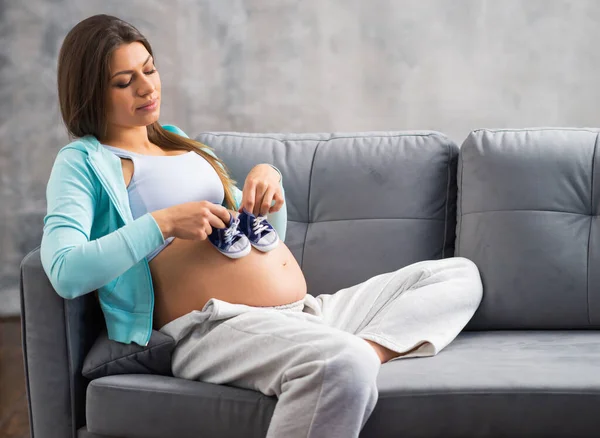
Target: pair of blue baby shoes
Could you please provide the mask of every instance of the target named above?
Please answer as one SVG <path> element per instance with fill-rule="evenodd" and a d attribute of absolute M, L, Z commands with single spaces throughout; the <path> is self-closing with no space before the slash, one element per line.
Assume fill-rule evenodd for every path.
<path fill-rule="evenodd" d="M 242 257 L 250 253 L 252 246 L 261 251 L 267 252 L 275 248 L 279 242 L 279 238 L 277 232 L 267 221 L 265 216 L 256 216 L 244 209 L 236 219 L 230 212 L 230 224 L 225 228 L 213 228 L 212 233 L 208 237 L 209 241 L 215 246 L 217 250 L 226 256 L 233 259 Z"/>

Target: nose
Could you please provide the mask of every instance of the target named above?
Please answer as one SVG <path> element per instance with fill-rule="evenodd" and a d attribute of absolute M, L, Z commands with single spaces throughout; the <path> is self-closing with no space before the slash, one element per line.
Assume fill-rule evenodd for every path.
<path fill-rule="evenodd" d="M 155 87 L 154 83 L 150 77 L 144 75 L 143 77 L 142 75 L 142 81 L 138 84 L 140 84 L 138 88 L 138 94 L 141 96 L 145 96 L 145 95 L 153 93 L 156 87 Z"/>

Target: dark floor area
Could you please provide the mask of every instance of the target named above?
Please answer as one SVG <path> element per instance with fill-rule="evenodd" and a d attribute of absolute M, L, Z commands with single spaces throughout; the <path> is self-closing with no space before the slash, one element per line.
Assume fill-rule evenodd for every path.
<path fill-rule="evenodd" d="M 21 322 L 20 317 L 11 317 L 7 318 L 0 318 L 0 438 L 29 438 L 29 419 L 27 405 L 22 346 L 21 345 Z"/>

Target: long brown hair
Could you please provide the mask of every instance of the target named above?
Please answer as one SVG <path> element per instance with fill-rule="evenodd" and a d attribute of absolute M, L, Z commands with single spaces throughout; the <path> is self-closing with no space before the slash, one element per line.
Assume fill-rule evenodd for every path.
<path fill-rule="evenodd" d="M 110 57 L 120 45 L 136 42 L 143 44 L 149 53 L 154 57 L 152 49 L 146 38 L 132 25 L 114 16 L 98 14 L 85 19 L 74 26 L 65 37 L 59 53 L 58 64 L 58 92 L 61 114 L 70 137 L 82 137 L 86 135 L 92 135 L 101 139 L 107 130 L 107 117 L 106 94 L 108 89 Z M 231 209 L 235 209 L 233 190 L 235 182 L 230 176 L 225 163 L 209 154 L 205 149 L 214 150 L 208 146 L 192 139 L 181 136 L 164 129 L 157 121 L 147 126 L 148 137 L 151 142 L 163 148 L 193 151 L 205 158 L 216 171 L 223 185 L 225 194 L 225 205 Z"/>

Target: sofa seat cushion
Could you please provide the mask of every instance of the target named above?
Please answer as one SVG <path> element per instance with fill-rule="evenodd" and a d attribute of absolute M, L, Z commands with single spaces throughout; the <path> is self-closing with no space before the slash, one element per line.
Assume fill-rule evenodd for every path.
<path fill-rule="evenodd" d="M 264 437 L 277 401 L 276 397 L 269 397 L 254 391 L 223 385 L 218 385 L 161 375 L 130 374 L 108 376 L 93 380 L 88 384 L 86 410 L 87 430 L 95 434 L 132 438 L 137 437 L 143 438 L 230 437 Z"/>
<path fill-rule="evenodd" d="M 360 437 L 491 437 L 506 436 L 549 437 L 597 437 L 600 427 L 597 411 L 600 401 L 600 333 L 593 331 L 493 331 L 489 332 L 463 332 L 437 356 L 426 358 L 400 359 L 382 365 L 378 378 L 379 400 Z M 156 375 L 118 375 L 92 380 L 87 391 L 87 430 L 100 434 L 133 437 L 190 437 L 207 436 L 230 437 L 264 437 L 277 400 L 253 391 Z"/>
<path fill-rule="evenodd" d="M 599 437 L 600 425 L 597 408 L 600 404 L 600 331 L 490 331 L 485 332 L 463 332 L 438 355 L 430 358 L 397 360 L 383 365 L 378 376 L 379 398 L 377 406 L 364 429 L 364 437 L 470 437 L 558 437 Z"/>

